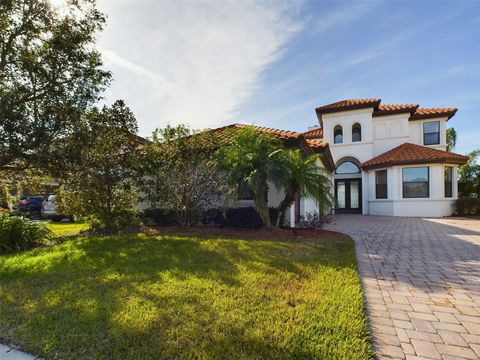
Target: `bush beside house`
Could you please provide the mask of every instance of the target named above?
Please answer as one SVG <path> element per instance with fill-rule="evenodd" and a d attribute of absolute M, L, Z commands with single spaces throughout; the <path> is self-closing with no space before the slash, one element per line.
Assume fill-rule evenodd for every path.
<path fill-rule="evenodd" d="M 469 158 L 468 162 L 459 169 L 460 178 L 459 183 L 459 197 L 456 203 L 456 212 L 460 215 L 471 215 L 480 214 L 480 166 L 479 162 L 480 154 L 480 149 L 468 154 Z"/>

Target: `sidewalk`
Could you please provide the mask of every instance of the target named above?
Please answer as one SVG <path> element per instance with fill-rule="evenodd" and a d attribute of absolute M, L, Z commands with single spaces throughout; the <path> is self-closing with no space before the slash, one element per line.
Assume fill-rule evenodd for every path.
<path fill-rule="evenodd" d="M 40 358 L 20 351 L 9 347 L 5 345 L 0 344 L 0 360 L 29 360 L 40 359 Z"/>

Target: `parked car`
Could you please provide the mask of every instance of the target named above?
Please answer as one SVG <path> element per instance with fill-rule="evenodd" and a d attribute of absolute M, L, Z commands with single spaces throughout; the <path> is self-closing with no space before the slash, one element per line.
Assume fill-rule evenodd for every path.
<path fill-rule="evenodd" d="M 42 196 L 23 196 L 19 204 L 15 209 L 14 214 L 19 215 L 26 216 L 30 218 L 36 220 L 41 218 L 42 203 L 46 198 Z"/>
<path fill-rule="evenodd" d="M 55 203 L 56 195 L 51 194 L 43 201 L 41 210 L 41 214 L 42 218 L 54 220 L 52 221 L 60 221 L 64 219 L 68 219 L 73 222 L 73 217 L 68 215 L 62 214 L 57 211 L 57 207 Z"/>

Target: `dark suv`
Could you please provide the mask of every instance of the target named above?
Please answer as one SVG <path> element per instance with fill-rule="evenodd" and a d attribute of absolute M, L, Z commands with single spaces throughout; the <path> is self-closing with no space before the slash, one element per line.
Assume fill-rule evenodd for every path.
<path fill-rule="evenodd" d="M 45 200 L 45 196 L 23 196 L 15 212 L 16 214 L 29 217 L 31 219 L 40 219 L 41 217 L 42 202 Z"/>

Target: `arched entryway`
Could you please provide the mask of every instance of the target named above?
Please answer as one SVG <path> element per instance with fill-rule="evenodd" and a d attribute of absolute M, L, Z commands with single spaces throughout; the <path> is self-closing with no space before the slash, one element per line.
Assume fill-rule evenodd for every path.
<path fill-rule="evenodd" d="M 336 210 L 337 213 L 362 213 L 362 184 L 361 171 L 359 166 L 360 162 L 356 159 L 352 157 L 341 158 L 337 163 L 334 176 L 335 182 L 335 188 Z"/>

